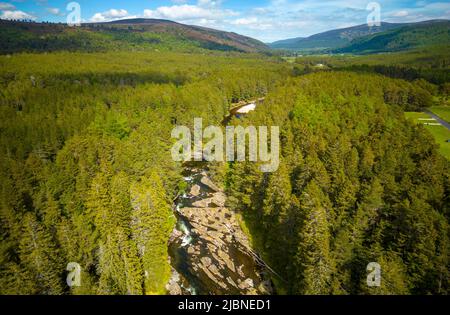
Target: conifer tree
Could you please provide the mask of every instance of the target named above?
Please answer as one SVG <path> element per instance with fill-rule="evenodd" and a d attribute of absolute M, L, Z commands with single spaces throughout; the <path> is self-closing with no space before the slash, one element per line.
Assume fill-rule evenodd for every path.
<path fill-rule="evenodd" d="M 143 177 L 140 181 L 132 185 L 131 190 L 132 209 L 131 221 L 132 238 L 136 243 L 139 255 L 142 261 L 145 277 L 145 294 L 159 294 L 164 293 L 164 286 L 170 275 L 170 267 L 168 263 L 168 257 L 167 240 L 172 230 L 175 219 L 171 210 L 170 202 L 167 199 L 160 177 L 155 171 L 151 171 L 147 177 Z"/>
<path fill-rule="evenodd" d="M 296 280 L 298 283 L 294 284 L 295 293 L 308 294 L 327 294 L 330 290 L 330 281 L 333 270 L 333 266 L 330 255 L 330 237 L 329 226 L 327 218 L 327 212 L 330 206 L 326 197 L 315 182 L 311 181 L 307 186 L 300 200 L 300 209 L 303 220 L 299 237 L 298 251 L 295 263 L 298 268 L 298 276 Z"/>
<path fill-rule="evenodd" d="M 21 264 L 32 276 L 33 281 L 35 281 L 36 287 L 42 294 L 59 294 L 63 293 L 62 274 L 65 266 L 62 262 L 57 249 L 50 235 L 32 213 L 27 213 L 23 219 L 22 237 L 19 246 L 19 255 Z"/>

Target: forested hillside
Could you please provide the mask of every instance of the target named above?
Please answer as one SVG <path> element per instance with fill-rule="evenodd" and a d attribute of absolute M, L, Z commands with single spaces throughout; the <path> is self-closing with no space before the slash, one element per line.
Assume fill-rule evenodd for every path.
<path fill-rule="evenodd" d="M 450 22 L 447 20 L 432 20 L 413 23 L 391 23 L 381 22 L 380 26 L 369 26 L 365 24 L 342 29 L 332 30 L 303 38 L 281 40 L 268 45 L 274 49 L 283 49 L 289 51 L 295 51 L 307 54 L 331 53 L 334 54 L 349 53 L 354 54 L 362 54 L 403 51 L 421 48 L 429 46 L 442 45 L 450 43 Z"/>
<path fill-rule="evenodd" d="M 392 52 L 406 50 L 428 46 L 450 44 L 450 21 L 444 21 L 433 21 L 418 23 L 397 28 L 384 32 L 355 39 L 349 44 L 344 47 L 332 50 L 333 53 L 354 53 L 358 54 L 369 53 Z"/>
<path fill-rule="evenodd" d="M 0 20 L 0 54 L 23 52 L 74 51 L 83 52 L 128 51 L 167 51 L 190 52 L 207 52 L 211 50 L 250 52 L 263 52 L 268 50 L 267 46 L 255 39 L 233 33 L 194 26 L 190 26 L 166 20 L 146 19 L 130 19 L 104 23 L 85 23 L 78 27 L 71 27 L 65 24 L 27 22 Z"/>
<path fill-rule="evenodd" d="M 279 125 L 282 130 L 282 155 L 280 169 L 272 174 L 262 174 L 253 163 L 234 163 L 216 170 L 217 176 L 225 182 L 232 206 L 242 212 L 248 224 L 256 246 L 281 277 L 273 277 L 281 293 L 300 294 L 449 294 L 449 204 L 450 180 L 449 162 L 438 154 L 433 139 L 420 128 L 404 118 L 402 108 L 414 107 L 415 93 L 423 94 L 419 88 L 400 80 L 393 80 L 377 75 L 342 72 L 322 72 L 291 80 L 267 96 L 265 105 L 239 123 L 254 125 Z M 380 288 L 369 288 L 366 284 L 365 265 L 373 261 L 383 265 L 383 281 Z"/>
<path fill-rule="evenodd" d="M 239 59 L 230 57 L 148 53 L 119 53 L 95 54 L 53 53 L 36 55 L 24 54 L 0 57 L 1 112 L 0 161 L 1 208 L 0 289 L 3 294 L 165 294 L 165 286 L 170 276 L 167 248 L 175 219 L 171 208 L 173 197 L 183 191 L 181 169 L 170 157 L 171 129 L 177 124 L 192 125 L 194 117 L 203 117 L 206 122 L 217 124 L 222 120 L 232 101 L 263 95 L 289 73 L 282 62 L 242 55 Z M 71 289 L 65 283 L 67 262 L 78 262 L 82 267 L 82 286 Z"/>
<path fill-rule="evenodd" d="M 375 34 L 404 26 L 407 24 L 397 23 L 391 23 L 383 22 L 378 26 L 374 26 L 370 27 L 366 24 L 328 31 L 302 38 L 296 38 L 277 41 L 268 45 L 274 49 L 282 49 L 302 51 L 320 51 L 326 49 L 335 49 L 349 44 L 353 40 L 369 35 Z"/>
<path fill-rule="evenodd" d="M 450 44 L 444 44 L 403 52 L 368 55 L 329 55 L 307 56 L 299 57 L 294 60 L 294 69 L 296 74 L 303 74 L 317 71 L 344 70 L 355 72 L 377 73 L 394 78 L 403 79 L 409 81 L 423 79 L 428 82 L 437 85 L 434 87 L 430 86 L 426 89 L 432 93 L 439 88 L 444 94 L 446 89 L 444 86 L 450 82 L 450 56 L 448 52 L 450 49 Z"/>

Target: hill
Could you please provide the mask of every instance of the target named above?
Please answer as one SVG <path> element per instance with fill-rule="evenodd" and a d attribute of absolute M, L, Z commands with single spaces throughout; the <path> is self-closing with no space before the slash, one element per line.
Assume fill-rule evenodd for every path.
<path fill-rule="evenodd" d="M 366 24 L 340 29 L 336 29 L 313 35 L 306 38 L 302 37 L 277 41 L 269 44 L 270 47 L 274 49 L 303 50 L 315 50 L 332 49 L 345 46 L 355 39 L 363 36 L 378 33 L 406 25 L 404 24 L 382 22 L 380 26 L 370 27 Z"/>
<path fill-rule="evenodd" d="M 0 20 L 0 53 L 5 54 L 25 51 L 32 52 L 65 50 L 70 51 L 88 51 L 129 50 L 151 50 L 184 51 L 214 50 L 248 52 L 261 52 L 269 49 L 265 44 L 255 39 L 230 32 L 226 32 L 203 27 L 186 25 L 167 20 L 151 19 L 131 19 L 111 22 L 99 23 L 86 23 L 78 27 L 70 27 L 64 24 L 27 22 Z"/>
<path fill-rule="evenodd" d="M 353 53 L 357 54 L 370 53 L 391 52 L 407 50 L 421 47 L 446 44 L 450 44 L 450 21 L 444 20 L 437 20 L 413 24 L 394 29 L 381 33 L 371 35 L 355 39 L 347 46 L 333 50 L 334 53 Z"/>
<path fill-rule="evenodd" d="M 293 38 L 282 40 L 267 44 L 273 49 L 294 49 L 298 44 L 298 43 L 307 39 L 306 37 L 295 37 L 297 38 Z"/>
<path fill-rule="evenodd" d="M 448 42 L 449 21 L 445 20 L 431 20 L 414 23 L 392 23 L 382 22 L 380 26 L 369 27 L 367 24 L 324 32 L 305 38 L 290 39 L 279 41 L 269 44 L 270 48 L 293 50 L 305 52 L 323 52 L 344 53 L 381 52 L 397 51 L 422 46 L 436 44 L 442 44 L 443 40 Z"/>

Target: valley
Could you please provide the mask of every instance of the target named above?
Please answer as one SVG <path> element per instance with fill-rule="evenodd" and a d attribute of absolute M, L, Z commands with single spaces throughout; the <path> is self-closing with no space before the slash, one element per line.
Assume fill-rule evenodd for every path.
<path fill-rule="evenodd" d="M 135 18 L 117 20 L 91 21 L 75 28 L 59 23 L 0 19 L 0 292 L 5 295 L 448 295 L 450 291 L 450 177 L 448 115 L 450 88 L 449 21 L 435 20 L 412 23 L 382 23 L 380 29 L 368 29 L 366 25 L 332 30 L 303 38 L 279 42 L 272 48 L 258 40 L 232 32 L 158 18 Z M 208 139 L 184 160 L 173 157 L 180 152 L 174 130 L 182 130 L 190 147 L 203 140 L 189 131 L 213 126 L 222 146 L 227 127 L 244 130 L 242 152 L 233 146 L 225 160 L 207 160 L 205 154 L 193 155 L 208 146 Z M 252 130 L 271 130 L 256 153 L 263 159 L 251 158 Z M 375 262 L 381 267 L 382 281 L 376 286 L 367 285 L 368 265 Z M 67 281 L 68 264 L 78 266 L 80 282 L 73 286 Z M 276 160 L 273 170 L 263 167 Z"/>

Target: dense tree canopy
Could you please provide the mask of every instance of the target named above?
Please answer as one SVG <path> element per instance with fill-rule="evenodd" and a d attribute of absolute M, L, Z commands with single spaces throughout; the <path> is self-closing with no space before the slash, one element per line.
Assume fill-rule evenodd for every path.
<path fill-rule="evenodd" d="M 172 129 L 176 124 L 192 127 L 195 117 L 203 117 L 205 125 L 220 125 L 233 103 L 267 96 L 255 112 L 240 120 L 233 119 L 231 123 L 280 126 L 282 149 L 281 165 L 276 173 L 261 174 L 258 165 L 250 163 L 211 164 L 211 172 L 226 188 L 229 208 L 242 212 L 254 239 L 254 246 L 280 275 L 273 277 L 278 293 L 313 294 L 353 294 L 418 293 L 445 294 L 449 292 L 449 162 L 440 156 L 431 136 L 422 129 L 404 119 L 402 110 L 414 110 L 428 105 L 434 95 L 445 90 L 445 83 L 438 87 L 425 81 L 393 79 L 377 74 L 327 70 L 309 74 L 294 69 L 302 63 L 290 64 L 279 59 L 260 55 L 228 53 L 197 54 L 140 52 L 78 53 L 55 52 L 47 54 L 18 54 L 0 57 L 0 279 L 1 293 L 9 294 L 163 294 L 170 275 L 168 240 L 175 221 L 171 210 L 173 198 L 183 191 L 182 165 L 173 161 L 170 155 Z M 368 262 L 377 262 L 382 266 L 383 280 L 381 288 L 368 288 L 365 283 Z M 69 261 L 81 265 L 81 286 L 69 288 L 65 283 Z"/>
<path fill-rule="evenodd" d="M 322 72 L 291 80 L 267 96 L 265 104 L 245 119 L 244 123 L 254 125 L 279 125 L 282 130 L 282 164 L 277 172 L 272 174 L 261 174 L 256 165 L 235 163 L 228 166 L 223 176 L 233 207 L 242 211 L 254 233 L 257 247 L 261 249 L 269 262 L 285 281 L 279 280 L 279 288 L 284 292 L 298 294 L 405 294 L 447 294 L 449 289 L 449 206 L 448 197 L 450 187 L 449 164 L 437 151 L 433 139 L 403 117 L 402 108 L 412 105 L 415 97 L 405 97 L 403 102 L 397 93 L 408 93 L 406 82 L 368 74 L 363 75 L 346 72 Z M 365 268 L 371 261 L 381 264 L 384 280 L 380 288 L 368 288 L 365 283 L 367 275 Z M 386 97 L 387 93 L 393 93 L 394 97 Z"/>

